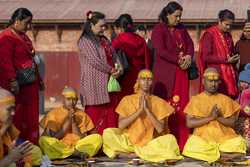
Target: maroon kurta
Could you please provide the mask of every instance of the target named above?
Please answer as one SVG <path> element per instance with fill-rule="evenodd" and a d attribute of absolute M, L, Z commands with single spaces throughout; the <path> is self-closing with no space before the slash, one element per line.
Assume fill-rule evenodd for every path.
<path fill-rule="evenodd" d="M 152 37 L 153 47 L 155 48 L 156 54 L 154 66 L 153 70 L 154 74 L 154 94 L 162 98 L 167 99 L 171 97 L 172 97 L 172 93 L 174 85 L 175 79 L 176 68 L 178 67 L 178 62 L 180 49 L 177 45 L 176 40 L 171 34 L 166 24 L 164 23 L 158 23 L 154 28 L 152 33 Z M 180 25 L 177 29 L 181 35 L 182 41 L 184 42 L 185 46 L 185 54 L 193 56 L 194 52 L 194 48 L 192 40 L 184 27 Z"/>
<path fill-rule="evenodd" d="M 112 41 L 112 46 L 116 49 L 121 49 L 126 55 L 128 59 L 129 65 L 129 71 L 125 73 L 125 74 L 121 81 L 120 82 L 122 90 L 121 94 L 121 98 L 127 95 L 135 93 L 133 88 L 137 78 L 138 74 L 139 71 L 146 68 L 149 69 L 150 67 L 150 53 L 145 40 L 137 34 L 129 32 L 125 32 L 120 34 Z"/>
<path fill-rule="evenodd" d="M 9 28 L 0 33 L 0 39 L 0 86 L 10 91 L 9 81 L 16 78 L 16 69 L 23 69 L 31 67 L 33 62 L 32 55 L 31 51 L 33 50 L 32 43 L 28 37 L 25 33 L 16 34 Z M 37 143 L 39 135 L 39 108 L 38 104 L 39 98 L 38 94 L 39 90 L 39 77 L 37 72 L 37 80 L 31 84 L 20 86 L 20 92 L 16 96 L 16 112 L 14 118 L 14 125 L 21 131 L 20 137 L 25 140 L 29 140 L 34 143 Z"/>
<path fill-rule="evenodd" d="M 179 66 L 177 62 L 179 58 L 179 53 L 183 52 L 184 55 L 188 55 L 193 56 L 194 52 L 193 42 L 190 37 L 185 28 L 181 25 L 177 27 L 172 31 L 169 30 L 166 24 L 160 23 L 154 27 L 152 34 L 152 39 L 153 45 L 156 51 L 156 60 L 154 66 L 154 94 L 159 96 L 165 99 L 171 103 L 176 109 L 176 113 L 169 118 L 169 126 L 171 131 L 177 139 L 181 151 L 182 150 L 188 138 L 189 134 L 189 130 L 186 126 L 186 122 L 185 115 L 183 111 L 189 99 L 189 83 L 187 70 L 182 70 Z M 171 99 L 175 96 L 175 100 Z"/>

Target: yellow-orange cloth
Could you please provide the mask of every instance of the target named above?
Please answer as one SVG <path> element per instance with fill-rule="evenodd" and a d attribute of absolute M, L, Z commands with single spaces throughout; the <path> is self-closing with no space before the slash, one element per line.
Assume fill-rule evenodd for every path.
<path fill-rule="evenodd" d="M 13 125 L 10 126 L 10 127 L 3 136 L 0 137 L 0 158 L 1 160 L 4 156 L 4 147 L 7 147 L 8 150 L 12 148 L 10 147 L 13 146 L 13 141 L 17 139 L 20 133 L 18 129 Z"/>
<path fill-rule="evenodd" d="M 13 125 L 10 126 L 10 127 L 3 136 L 0 137 L 0 160 L 4 158 L 4 147 L 8 148 L 7 149 L 6 151 L 9 151 L 13 147 L 15 143 L 13 143 L 18 137 L 20 133 L 20 131 Z M 35 165 L 39 166 L 42 158 L 42 154 L 40 148 L 38 146 L 34 145 L 33 144 L 33 148 L 31 152 L 31 155 L 29 155 L 23 158 L 25 164 L 29 164 L 30 166 Z M 14 165 L 14 162 L 13 163 Z"/>
<path fill-rule="evenodd" d="M 58 132 L 62 127 L 67 118 L 70 111 L 69 111 L 63 107 L 58 107 L 49 112 L 40 123 L 43 128 L 48 128 L 54 132 Z M 74 116 L 77 123 L 79 129 L 81 133 L 85 133 L 89 131 L 94 128 L 93 122 L 92 121 L 88 115 L 83 111 L 79 109 L 76 109 Z M 80 138 L 77 134 L 74 134 L 70 132 L 69 132 L 65 134 L 65 136 L 60 140 L 62 141 L 66 144 L 70 146 L 71 145 L 75 145 L 76 143 Z"/>
<path fill-rule="evenodd" d="M 192 97 L 190 101 L 186 107 L 184 111 L 187 115 L 193 116 L 198 118 L 207 117 L 211 114 L 211 111 L 214 105 L 217 104 L 217 106 L 220 110 L 224 118 L 226 118 L 239 113 L 240 109 L 240 105 L 235 101 L 228 97 L 222 94 L 209 95 L 203 92 L 198 95 Z M 213 121 L 212 121 L 207 124 L 197 128 L 194 128 L 193 135 L 194 135 L 198 136 L 207 141 L 220 143 L 226 140 L 234 138 L 238 136 L 232 128 L 230 127 L 225 126 L 216 120 L 215 120 Z"/>
<path fill-rule="evenodd" d="M 152 162 L 158 162 L 168 160 L 179 160 L 183 158 L 180 154 L 179 148 L 176 140 L 174 136 L 170 134 L 163 135 L 155 138 L 153 139 L 145 145 L 141 147 L 132 145 L 128 138 L 127 134 L 126 133 L 122 133 L 122 130 L 118 128 L 108 128 L 104 130 L 103 135 L 103 152 L 110 158 L 115 158 L 118 154 L 123 153 L 127 153 L 127 154 L 135 152 L 137 156 L 144 160 Z"/>
<path fill-rule="evenodd" d="M 155 138 L 154 133 L 155 129 L 149 118 L 146 114 L 147 113 L 144 113 L 139 117 L 127 128 L 123 131 L 127 134 L 130 141 L 133 145 L 139 146 L 143 146 L 153 139 Z M 150 110 L 158 120 L 162 120 L 165 119 L 174 112 L 174 108 L 171 106 L 164 100 L 156 96 L 152 95 L 151 95 L 147 98 L 149 99 L 148 106 Z M 139 100 L 141 95 L 138 93 L 132 95 L 126 96 L 122 99 L 118 106 L 117 105 L 116 111 L 120 116 L 121 117 L 127 117 L 138 111 L 139 105 Z"/>
<path fill-rule="evenodd" d="M 71 146 L 67 145 L 61 141 L 55 138 L 47 136 L 41 136 L 39 139 L 39 144 L 41 148 L 47 156 L 51 159 L 63 159 L 68 157 L 73 154 L 76 150 L 81 153 L 84 153 L 91 157 L 98 153 L 98 152 L 102 146 L 102 137 L 98 134 L 91 134 L 78 140 L 76 144 L 73 146 L 72 144 Z"/>
<path fill-rule="evenodd" d="M 234 130 L 230 127 L 225 126 L 221 123 L 216 120 L 214 120 L 200 127 L 194 128 L 193 135 L 191 135 L 186 143 L 182 154 L 186 156 L 201 160 L 206 161 L 210 163 L 216 161 L 220 158 L 220 152 L 233 153 L 242 153 L 242 154 L 246 153 L 246 143 L 244 139 L 240 136 L 236 134 Z M 204 92 L 191 98 L 190 102 L 189 102 L 184 111 L 188 115 L 193 116 L 197 118 L 208 117 L 211 113 L 211 111 L 214 105 L 217 104 L 217 106 L 220 110 L 223 117 L 227 118 L 234 115 L 238 113 L 240 109 L 240 105 L 235 101 L 228 97 L 222 94 L 209 95 Z"/>

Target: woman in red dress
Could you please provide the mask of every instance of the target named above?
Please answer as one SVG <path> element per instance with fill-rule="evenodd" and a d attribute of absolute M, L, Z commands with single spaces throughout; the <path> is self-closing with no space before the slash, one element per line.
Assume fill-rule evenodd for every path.
<path fill-rule="evenodd" d="M 29 140 L 34 143 L 37 143 L 39 135 L 39 85 L 41 82 L 37 69 L 36 65 L 33 60 L 34 52 L 33 46 L 31 41 L 27 35 L 25 34 L 30 26 L 32 19 L 33 15 L 28 9 L 24 8 L 18 8 L 13 14 L 10 20 L 9 26 L 5 30 L 1 32 L 0 37 L 0 86 L 10 91 L 15 94 L 16 106 L 16 110 L 14 118 L 14 125 L 21 131 L 20 137 L 24 140 Z M 21 83 L 20 78 L 17 74 L 18 71 L 21 71 L 25 69 L 34 69 L 33 78 L 29 83 Z"/>
<path fill-rule="evenodd" d="M 119 50 L 126 54 L 129 66 L 128 70 L 126 71 L 125 72 L 120 81 L 121 86 L 122 90 L 120 98 L 121 98 L 127 95 L 135 93 L 133 88 L 137 78 L 138 74 L 139 71 L 146 68 L 149 69 L 150 67 L 150 55 L 148 47 L 145 40 L 134 32 L 133 24 L 133 20 L 131 16 L 128 14 L 123 14 L 119 16 L 119 17 L 115 22 L 115 29 L 117 36 L 113 39 L 112 44 L 112 45 L 116 51 Z"/>
<path fill-rule="evenodd" d="M 176 2 L 170 2 L 161 12 L 159 18 L 160 22 L 154 27 L 152 34 L 152 42 L 156 52 L 155 62 L 153 70 L 154 74 L 154 94 L 159 96 L 165 99 L 175 106 L 176 110 L 175 114 L 169 118 L 169 126 L 171 131 L 177 139 L 181 151 L 185 144 L 189 134 L 189 130 L 186 126 L 185 114 L 183 113 L 183 109 L 184 109 L 189 100 L 189 89 L 188 68 L 190 67 L 193 54 L 194 54 L 194 48 L 192 40 L 189 35 L 186 29 L 180 22 L 181 17 L 183 8 Z"/>

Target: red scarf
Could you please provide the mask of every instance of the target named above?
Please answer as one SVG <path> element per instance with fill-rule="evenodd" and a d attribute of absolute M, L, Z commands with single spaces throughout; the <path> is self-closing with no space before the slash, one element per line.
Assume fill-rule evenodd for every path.
<path fill-rule="evenodd" d="M 236 75 L 233 67 L 232 64 L 220 64 L 221 74 L 221 78 L 222 80 L 225 84 L 227 92 L 227 95 L 234 97 L 237 96 L 238 92 L 237 86 L 236 83 Z M 219 26 L 213 26 L 208 29 L 205 31 L 209 33 L 214 36 L 213 37 L 214 41 L 213 41 L 216 48 L 216 52 L 217 54 L 216 56 L 226 59 L 230 56 L 231 53 L 228 45 L 227 44 L 223 35 L 220 31 L 218 27 Z M 198 56 L 198 61 L 200 72 L 200 78 L 202 81 L 202 77 L 204 72 L 207 67 L 207 66 L 203 59 L 202 61 L 203 55 L 203 54 L 201 50 L 202 47 L 203 49 L 202 42 L 200 42 Z M 200 91 L 202 91 L 204 89 L 202 84 L 200 81 Z"/>

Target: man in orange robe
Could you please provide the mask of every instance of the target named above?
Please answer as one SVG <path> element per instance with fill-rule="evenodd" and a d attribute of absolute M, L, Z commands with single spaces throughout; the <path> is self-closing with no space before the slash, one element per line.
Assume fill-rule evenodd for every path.
<path fill-rule="evenodd" d="M 205 91 L 197 95 L 192 97 L 192 98 L 186 107 L 184 111 L 187 115 L 187 125 L 189 128 L 193 128 L 193 134 L 189 138 L 185 146 L 183 151 L 183 155 L 197 159 L 206 161 L 211 162 L 217 161 L 221 157 L 227 158 L 231 158 L 241 156 L 246 153 L 246 145 L 245 141 L 241 136 L 237 135 L 233 129 L 239 113 L 240 109 L 240 105 L 229 97 L 222 94 L 218 93 L 218 91 L 220 80 L 219 72 L 214 68 L 207 68 L 204 74 L 203 80 Z"/>
<path fill-rule="evenodd" d="M 25 141 L 25 142 L 17 146 L 14 145 L 18 144 L 16 142 L 20 133 L 18 129 L 12 124 L 12 120 L 15 113 L 15 99 L 13 95 L 9 92 L 8 91 L 1 88 L 0 89 L 0 167 L 3 167 L 8 166 L 14 163 L 21 163 L 21 162 L 29 166 L 30 165 L 40 165 L 42 153 L 38 147 L 33 145 L 29 141 Z"/>
<path fill-rule="evenodd" d="M 71 87 L 67 87 L 63 90 L 62 94 L 64 98 L 63 106 L 54 109 L 47 114 L 41 122 L 42 127 L 44 128 L 44 132 L 42 137 L 40 137 L 39 142 L 41 148 L 44 152 L 51 159 L 61 159 L 66 158 L 71 155 L 78 152 L 86 154 L 89 156 L 94 156 L 98 152 L 102 145 L 102 137 L 98 134 L 87 135 L 87 133 L 94 128 L 94 126 L 91 120 L 87 114 L 83 111 L 77 108 L 76 109 L 77 96 L 76 92 Z"/>
<path fill-rule="evenodd" d="M 150 93 L 153 77 L 151 71 L 147 70 L 143 70 L 139 72 L 137 81 L 135 85 L 135 94 L 124 97 L 121 101 L 115 111 L 119 114 L 119 128 L 109 128 L 104 130 L 103 137 L 103 150 L 105 154 L 111 158 L 113 158 L 121 154 L 127 155 L 134 152 L 136 153 L 136 155 L 145 160 L 150 161 L 156 162 L 173 159 L 177 160 L 183 158 L 180 154 L 178 145 L 174 136 L 168 133 L 168 128 L 167 121 L 169 116 L 174 112 L 174 108 L 169 105 L 166 101 Z"/>

